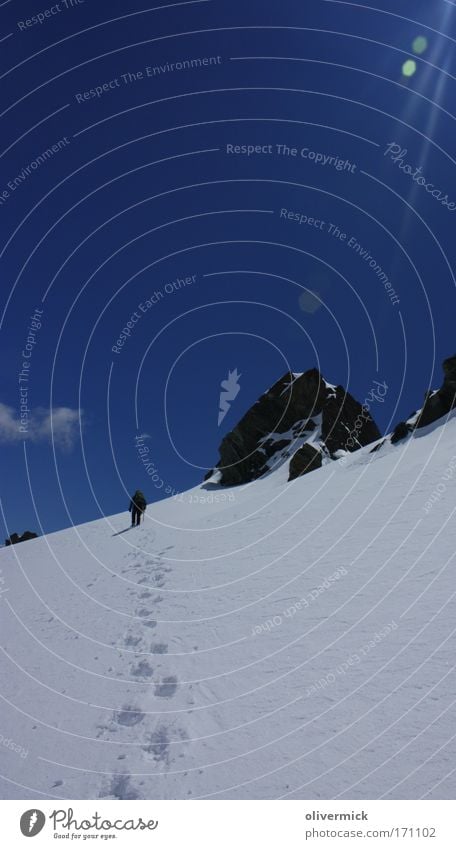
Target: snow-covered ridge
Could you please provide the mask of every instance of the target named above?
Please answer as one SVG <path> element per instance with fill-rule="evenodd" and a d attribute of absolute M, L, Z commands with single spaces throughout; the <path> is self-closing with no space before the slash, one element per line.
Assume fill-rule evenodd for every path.
<path fill-rule="evenodd" d="M 127 512 L 1 550 L 0 569 L 6 591 L 1 594 L 2 758 L 1 794 L 6 798 L 310 798 L 454 798 L 455 781 L 452 739 L 454 731 L 454 526 L 455 475 L 448 472 L 456 443 L 455 412 L 447 420 L 415 431 L 407 441 L 393 446 L 388 440 L 373 454 L 369 446 L 289 483 L 286 464 L 247 485 L 221 489 L 206 483 L 189 492 L 148 507 L 144 526 L 130 531 Z"/>

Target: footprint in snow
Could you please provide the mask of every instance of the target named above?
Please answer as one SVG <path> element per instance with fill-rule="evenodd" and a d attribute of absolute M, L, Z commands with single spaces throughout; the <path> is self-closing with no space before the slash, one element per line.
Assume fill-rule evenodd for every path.
<path fill-rule="evenodd" d="M 112 778 L 107 795 L 108 796 L 113 797 L 117 800 L 133 800 L 141 798 L 137 790 L 130 786 L 131 776 L 129 775 L 117 775 Z M 104 794 L 100 794 L 100 797 L 103 798 Z"/>
<path fill-rule="evenodd" d="M 146 744 L 141 747 L 146 754 L 153 756 L 153 760 L 157 763 L 162 762 L 169 764 L 170 741 L 167 728 L 165 726 L 161 726 L 156 730 L 148 735 Z"/>
<path fill-rule="evenodd" d="M 149 663 L 145 660 L 140 660 L 131 670 L 131 674 L 135 677 L 147 679 L 152 677 L 153 673 L 153 669 Z"/>
<path fill-rule="evenodd" d="M 124 645 L 127 647 L 134 647 L 138 645 L 141 641 L 141 637 L 136 635 L 130 634 L 129 634 L 125 636 L 124 641 Z"/>
<path fill-rule="evenodd" d="M 136 612 L 136 616 L 140 618 L 147 618 L 152 615 L 152 611 L 150 611 L 145 608 L 139 608 Z"/>
<path fill-rule="evenodd" d="M 137 708 L 126 706 L 120 711 L 115 714 L 115 720 L 118 725 L 127 726 L 133 726 L 143 721 L 144 717 L 144 713 Z"/>
<path fill-rule="evenodd" d="M 172 742 L 179 742 L 179 739 L 171 740 L 169 734 L 169 730 L 165 725 L 161 725 L 154 731 L 145 736 L 145 743 L 141 748 L 146 754 L 152 756 L 155 763 L 163 762 L 169 765 L 171 746 Z M 176 737 L 183 741 L 188 740 L 188 734 L 182 729 L 178 727 L 175 731 Z"/>
<path fill-rule="evenodd" d="M 155 574 L 151 576 L 151 583 L 157 588 L 161 588 L 164 586 L 165 582 L 165 577 L 163 573 L 164 572 L 156 572 Z"/>
<path fill-rule="evenodd" d="M 96 726 L 97 731 L 96 732 L 96 739 L 102 738 L 107 733 L 111 732 L 111 733 L 115 732 L 116 728 L 112 724 L 98 723 Z"/>
<path fill-rule="evenodd" d="M 156 683 L 154 691 L 155 696 L 165 698 L 173 697 L 176 692 L 177 688 L 178 680 L 175 676 L 169 676 L 162 679 L 161 683 Z"/>

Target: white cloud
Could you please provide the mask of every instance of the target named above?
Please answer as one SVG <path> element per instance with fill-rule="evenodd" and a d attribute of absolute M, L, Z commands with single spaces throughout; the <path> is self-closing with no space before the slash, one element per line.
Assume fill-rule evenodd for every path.
<path fill-rule="evenodd" d="M 77 440 L 79 425 L 82 416 L 82 410 L 77 410 L 66 407 L 56 407 L 51 410 L 40 407 L 32 410 L 28 419 L 25 432 L 20 430 L 21 422 L 14 408 L 0 402 L 0 444 L 9 444 L 27 439 L 33 442 L 41 442 L 46 441 L 53 442 L 58 447 L 64 450 L 72 450 Z"/>
<path fill-rule="evenodd" d="M 7 405 L 0 403 L 0 442 L 5 443 L 14 441 L 19 438 L 19 425 L 18 421 L 15 417 L 13 408 L 7 406 Z"/>

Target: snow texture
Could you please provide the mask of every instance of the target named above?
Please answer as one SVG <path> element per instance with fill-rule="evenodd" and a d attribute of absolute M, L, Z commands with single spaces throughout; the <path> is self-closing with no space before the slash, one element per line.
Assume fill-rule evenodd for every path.
<path fill-rule="evenodd" d="M 387 441 L 373 454 L 371 445 L 288 484 L 286 464 L 250 485 L 227 490 L 210 481 L 183 495 L 150 506 L 140 529 L 129 529 L 127 512 L 1 550 L 1 795 L 5 798 L 108 799 L 453 798 L 455 793 L 454 740 L 456 687 L 455 672 L 454 528 L 456 419 L 454 413 L 446 423 L 416 431 L 412 438 L 394 447 Z"/>

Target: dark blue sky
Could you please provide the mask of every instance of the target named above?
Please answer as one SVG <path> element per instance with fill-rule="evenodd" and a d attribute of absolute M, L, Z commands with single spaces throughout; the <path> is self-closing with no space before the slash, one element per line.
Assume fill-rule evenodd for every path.
<path fill-rule="evenodd" d="M 418 407 L 427 386 L 441 384 L 441 359 L 454 353 L 454 277 L 456 206 L 454 96 L 456 11 L 448 0 L 362 4 L 315 0 L 274 3 L 215 0 L 175 4 L 61 2 L 53 4 L 9 1 L 0 5 L 2 149 L 0 165 L 1 287 L 0 457 L 4 531 L 53 530 L 125 509 L 130 491 L 140 486 L 151 501 L 196 484 L 216 459 L 219 440 L 268 386 L 287 370 L 302 371 L 317 365 L 331 382 L 344 384 L 362 402 L 377 379 L 389 385 L 385 401 L 372 410 L 383 431 Z M 220 384 L 235 367 L 240 374 L 240 391 L 220 428 L 217 424 Z M 143 433 L 156 474 L 155 483 L 145 471 L 134 439 Z M 30 411 L 22 434 L 18 426 L 21 399 Z M 428 49 L 414 57 L 412 42 L 425 35 Z M 401 68 L 413 56 L 417 72 L 406 78 Z M 131 335 L 117 345 L 125 326 Z"/>

